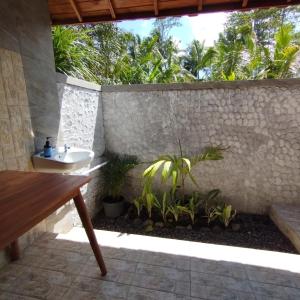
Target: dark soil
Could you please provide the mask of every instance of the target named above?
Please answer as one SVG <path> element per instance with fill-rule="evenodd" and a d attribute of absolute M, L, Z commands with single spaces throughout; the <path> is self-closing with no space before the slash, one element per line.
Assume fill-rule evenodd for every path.
<path fill-rule="evenodd" d="M 238 214 L 234 220 L 227 228 L 216 222 L 208 225 L 205 218 L 198 219 L 192 227 L 189 224 L 188 219 L 181 220 L 176 224 L 172 222 L 163 225 L 158 216 L 153 216 L 154 225 L 153 226 L 153 231 L 147 232 L 145 230 L 146 226 L 145 222 L 148 218 L 144 214 L 138 219 L 132 206 L 127 213 L 119 218 L 113 219 L 106 218 L 103 212 L 100 213 L 94 218 L 93 223 L 94 228 L 99 229 L 135 234 L 154 236 L 168 238 L 193 241 L 251 248 L 292 253 L 298 253 L 291 243 L 279 230 L 268 216 L 248 214 Z M 155 225 L 163 226 L 159 227 Z"/>

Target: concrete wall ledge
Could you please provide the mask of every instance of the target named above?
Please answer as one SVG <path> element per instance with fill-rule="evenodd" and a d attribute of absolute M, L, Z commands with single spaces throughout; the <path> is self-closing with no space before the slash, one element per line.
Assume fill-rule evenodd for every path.
<path fill-rule="evenodd" d="M 187 83 L 159 84 L 145 84 L 123 85 L 110 85 L 102 86 L 102 92 L 135 92 L 158 91 L 186 90 L 218 89 L 234 89 L 252 87 L 283 87 L 287 87 L 300 86 L 300 78 L 294 78 L 292 79 L 277 79 L 255 80 L 233 81 L 219 81 L 209 82 Z"/>
<path fill-rule="evenodd" d="M 57 83 L 60 83 L 67 84 L 84 88 L 99 91 L 101 91 L 101 86 L 95 83 L 90 82 L 72 77 L 61 73 L 56 73 L 56 77 Z"/>

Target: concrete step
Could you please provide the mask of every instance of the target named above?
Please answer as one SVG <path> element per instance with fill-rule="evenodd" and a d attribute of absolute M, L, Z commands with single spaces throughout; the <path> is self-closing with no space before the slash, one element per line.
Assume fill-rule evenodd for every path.
<path fill-rule="evenodd" d="M 292 243 L 300 254 L 300 204 L 298 205 L 275 204 L 271 206 L 270 215 L 271 218 L 281 231 Z"/>

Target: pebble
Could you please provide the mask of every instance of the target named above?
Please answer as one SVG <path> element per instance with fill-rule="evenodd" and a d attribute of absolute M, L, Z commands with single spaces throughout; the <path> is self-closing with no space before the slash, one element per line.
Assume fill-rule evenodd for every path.
<path fill-rule="evenodd" d="M 164 227 L 164 223 L 160 222 L 156 222 L 155 225 L 155 227 L 162 228 Z"/>
<path fill-rule="evenodd" d="M 144 230 L 146 232 L 152 232 L 154 230 L 153 226 L 149 224 L 149 225 L 146 226 Z"/>
<path fill-rule="evenodd" d="M 218 225 L 214 225 L 216 226 L 213 226 L 212 230 L 214 233 L 218 233 L 222 232 L 222 228 Z"/>
<path fill-rule="evenodd" d="M 239 231 L 241 227 L 241 225 L 237 223 L 232 223 L 231 227 L 233 231 Z"/>
<path fill-rule="evenodd" d="M 153 226 L 154 222 L 150 219 L 146 219 L 148 220 L 144 221 L 143 226 L 145 226 L 145 227 L 149 225 Z"/>
<path fill-rule="evenodd" d="M 175 228 L 179 230 L 183 230 L 187 228 L 184 226 L 177 225 Z"/>
<path fill-rule="evenodd" d="M 133 222 L 133 225 L 137 226 L 142 224 L 142 220 L 139 218 L 135 218 Z"/>
<path fill-rule="evenodd" d="M 192 226 L 193 225 L 188 225 L 186 228 L 186 229 L 191 230 L 193 229 Z"/>

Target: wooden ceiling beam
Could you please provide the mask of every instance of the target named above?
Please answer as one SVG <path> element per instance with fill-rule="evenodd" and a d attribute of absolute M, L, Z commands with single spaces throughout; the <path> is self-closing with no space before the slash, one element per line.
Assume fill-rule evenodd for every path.
<path fill-rule="evenodd" d="M 108 5 L 112 19 L 116 19 L 116 16 L 115 11 L 112 4 L 111 0 L 107 0 Z"/>
<path fill-rule="evenodd" d="M 248 0 L 243 0 L 242 5 L 243 8 L 246 8 L 248 5 Z"/>
<path fill-rule="evenodd" d="M 158 16 L 159 12 L 158 5 L 158 0 L 154 0 L 154 10 L 155 16 Z"/>
<path fill-rule="evenodd" d="M 224 11 L 222 12 L 231 11 L 248 10 L 257 8 L 280 7 L 284 7 L 288 5 L 293 5 L 300 4 L 300 0 L 258 0 L 254 0 L 248 1 L 246 7 L 242 7 L 242 0 L 236 2 L 227 2 L 222 4 L 206 5 L 204 4 L 201 11 L 198 11 L 198 7 L 194 3 L 194 5 L 183 8 L 174 8 L 159 10 L 159 17 L 176 16 L 189 15 L 193 15 L 201 13 L 210 13 Z M 143 11 L 120 13 L 116 16 L 116 13 L 110 14 L 92 16 L 84 15 L 84 23 L 94 23 L 115 21 L 130 20 L 148 18 L 153 18 L 154 13 L 153 9 L 149 11 Z M 60 16 L 56 18 L 55 14 L 51 14 L 52 22 L 53 25 L 76 24 L 80 23 L 77 18 L 68 16 L 67 15 L 65 19 Z M 55 1 L 53 0 L 47 0 L 50 1 Z"/>
<path fill-rule="evenodd" d="M 197 9 L 198 11 L 202 11 L 203 9 L 203 0 L 198 0 L 198 5 Z"/>
<path fill-rule="evenodd" d="M 82 22 L 82 18 L 80 14 L 79 10 L 75 2 L 75 0 L 69 0 L 70 3 L 79 21 Z"/>

